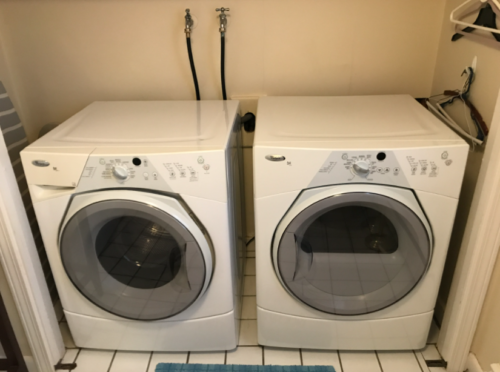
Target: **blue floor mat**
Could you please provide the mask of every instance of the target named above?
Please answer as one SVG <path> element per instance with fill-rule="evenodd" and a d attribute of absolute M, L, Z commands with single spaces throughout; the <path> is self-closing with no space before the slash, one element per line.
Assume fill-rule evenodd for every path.
<path fill-rule="evenodd" d="M 335 369 L 331 366 L 291 366 L 269 365 L 232 365 L 210 364 L 190 364 L 168 363 L 158 363 L 155 369 L 155 372 L 335 372 Z"/>

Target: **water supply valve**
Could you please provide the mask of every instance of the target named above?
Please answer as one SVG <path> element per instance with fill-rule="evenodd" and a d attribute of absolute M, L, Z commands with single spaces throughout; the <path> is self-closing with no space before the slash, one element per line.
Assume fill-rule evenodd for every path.
<path fill-rule="evenodd" d="M 219 16 L 220 22 L 220 26 L 219 30 L 221 34 L 224 34 L 226 32 L 227 26 L 227 16 L 225 13 L 225 11 L 229 11 L 231 9 L 222 7 L 220 8 L 216 8 L 216 11 L 220 12 Z"/>

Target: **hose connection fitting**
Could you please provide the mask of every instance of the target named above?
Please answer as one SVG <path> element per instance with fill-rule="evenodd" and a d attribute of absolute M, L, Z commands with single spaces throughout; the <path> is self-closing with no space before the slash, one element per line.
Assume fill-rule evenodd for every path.
<path fill-rule="evenodd" d="M 192 30 L 193 24 L 194 23 L 190 13 L 190 9 L 186 9 L 185 22 L 185 27 L 184 32 L 186 33 L 186 37 L 190 38 L 190 34 Z"/>
<path fill-rule="evenodd" d="M 219 30 L 222 36 L 225 34 L 227 27 L 227 16 L 225 13 L 225 11 L 229 11 L 231 9 L 222 7 L 220 8 L 216 8 L 216 11 L 221 13 L 219 15 L 220 22 L 220 26 Z"/>

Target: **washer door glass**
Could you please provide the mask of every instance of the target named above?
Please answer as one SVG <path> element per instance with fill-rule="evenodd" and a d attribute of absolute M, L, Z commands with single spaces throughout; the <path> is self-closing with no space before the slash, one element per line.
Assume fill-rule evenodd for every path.
<path fill-rule="evenodd" d="M 429 236 L 425 227 L 419 217 L 410 209 L 398 201 L 382 195 L 369 193 L 349 193 L 333 196 L 316 202 L 299 213 L 286 228 L 279 242 L 277 254 L 277 270 L 282 282 L 294 296 L 306 304 L 324 312 L 341 315 L 357 315 L 370 313 L 392 305 L 408 294 L 424 275 L 431 258 L 431 249 Z"/>
<path fill-rule="evenodd" d="M 133 201 L 119 200 L 108 200 L 89 205 L 73 215 L 64 228 L 60 242 L 62 262 L 68 276 L 81 293 L 94 304 L 111 313 L 122 317 L 137 320 L 155 320 L 167 318 L 177 314 L 189 307 L 201 293 L 206 277 L 207 271 L 211 273 L 211 268 L 206 268 L 202 251 L 191 233 L 176 219 L 167 213 L 149 205 Z"/>

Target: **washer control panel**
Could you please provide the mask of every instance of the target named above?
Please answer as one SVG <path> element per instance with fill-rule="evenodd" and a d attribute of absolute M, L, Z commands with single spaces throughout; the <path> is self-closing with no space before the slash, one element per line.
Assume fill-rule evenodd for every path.
<path fill-rule="evenodd" d="M 215 171 L 210 162 L 204 155 L 186 154 L 169 156 L 143 155 L 132 156 L 126 155 L 109 156 L 104 154 L 93 154 L 88 159 L 80 178 L 78 189 L 82 191 L 99 188 L 107 188 L 126 187 L 152 189 L 167 191 L 175 191 L 177 183 L 184 190 L 187 182 L 195 187 L 201 182 L 210 184 L 212 177 L 209 176 Z"/>

